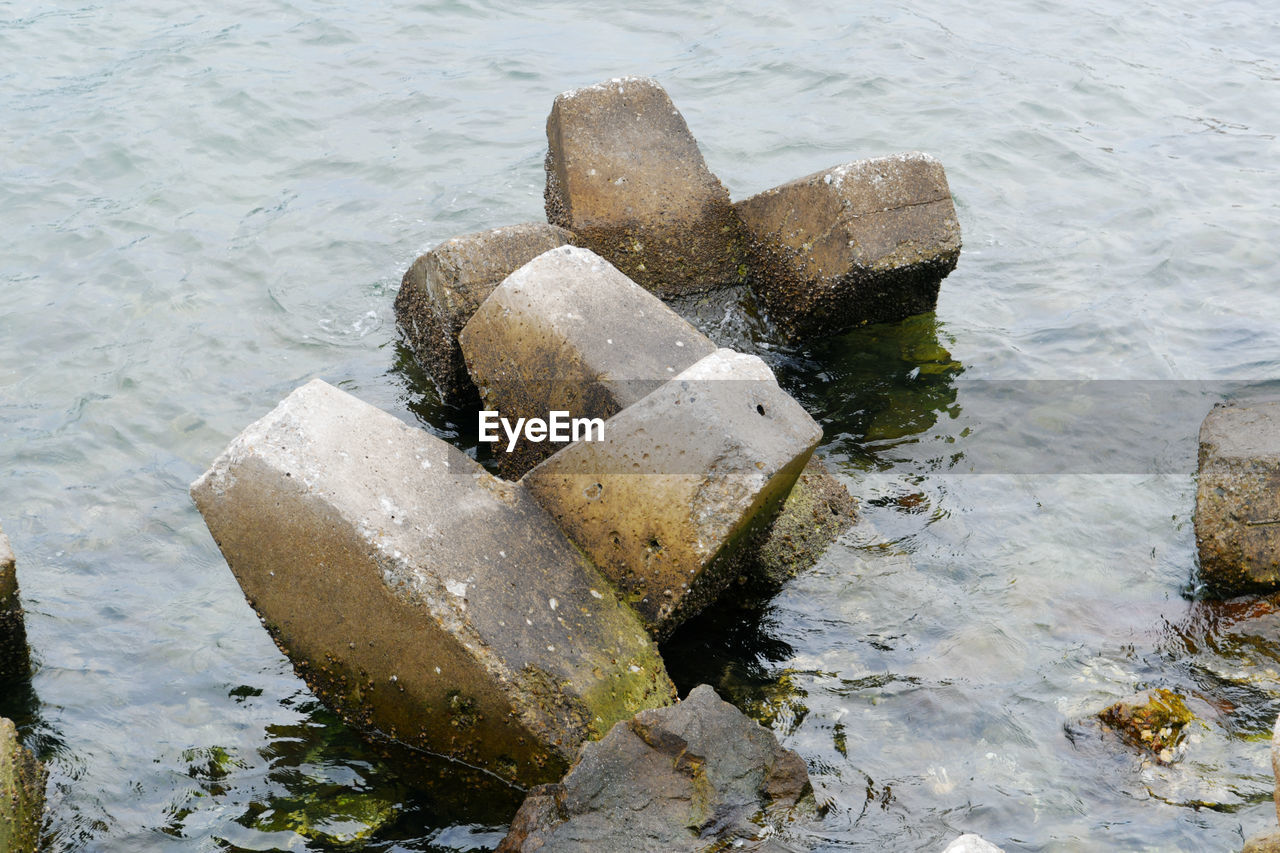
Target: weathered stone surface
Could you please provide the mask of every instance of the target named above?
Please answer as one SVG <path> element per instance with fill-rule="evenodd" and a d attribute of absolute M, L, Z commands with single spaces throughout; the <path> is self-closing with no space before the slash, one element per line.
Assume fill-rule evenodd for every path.
<path fill-rule="evenodd" d="M 1195 525 L 1202 583 L 1212 590 L 1223 595 L 1280 588 L 1280 401 L 1243 406 L 1215 406 L 1203 421 L 1199 436 L 1199 465 Z"/>
<path fill-rule="evenodd" d="M 0 716 L 0 851 L 7 853 L 34 853 L 39 847 L 40 831 L 45 800 L 46 771 L 42 764 L 20 744 L 15 726 L 11 720 Z"/>
<path fill-rule="evenodd" d="M 8 539 L 0 528 L 0 683 L 27 679 L 30 675 L 30 661 L 16 572 L 16 560 Z"/>
<path fill-rule="evenodd" d="M 779 388 L 770 370 L 759 358 L 722 349 L 704 358 L 606 422 L 604 442 L 571 444 L 526 474 L 522 481 L 562 528 L 615 585 L 659 639 L 711 602 L 733 578 L 733 553 L 776 514 L 821 437 L 821 429 L 797 402 Z"/>
<path fill-rule="evenodd" d="M 463 398 L 471 386 L 457 338 L 467 321 L 486 298 L 510 273 L 547 250 L 570 243 L 573 235 L 561 228 L 541 223 L 529 223 L 455 237 L 446 241 L 417 259 L 404 276 L 394 304 L 397 320 L 415 357 L 433 379 L 443 398 L 452 402 Z"/>
<path fill-rule="evenodd" d="M 486 407 L 500 411 L 504 417 L 546 417 L 551 410 L 568 411 L 575 417 L 608 417 L 640 399 L 701 358 L 714 352 L 717 347 L 660 301 L 590 250 L 567 246 L 544 253 L 509 276 L 477 310 L 460 335 L 462 349 Z M 503 475 L 513 479 L 558 449 L 557 444 L 520 442 L 513 454 L 499 453 Z"/>
<path fill-rule="evenodd" d="M 961 245 L 959 224 L 943 168 L 937 160 L 925 154 L 913 153 L 845 164 L 809 175 L 739 202 L 736 208 L 750 233 L 753 263 L 752 286 L 775 324 L 790 337 L 829 335 L 866 323 L 893 321 L 935 309 L 940 281 L 955 268 Z"/>
<path fill-rule="evenodd" d="M 1003 850 L 980 836 L 975 834 L 964 834 L 955 839 L 944 849 L 943 853 L 1003 853 Z"/>
<path fill-rule="evenodd" d="M 707 851 L 725 849 L 756 849 L 748 843 L 762 833 L 762 824 L 782 816 L 810 791 L 807 770 L 798 755 L 779 746 L 772 733 L 752 721 L 704 685 L 694 689 L 685 700 L 672 707 L 638 713 L 634 719 L 617 724 L 602 741 L 585 746 L 573 768 L 561 783 L 543 786 L 530 793 L 498 850 L 504 853 L 596 851 Z"/>
<path fill-rule="evenodd" d="M 192 487 L 192 495 L 250 602 L 317 695 L 355 726 L 461 760 L 520 783 L 558 778 L 581 744 L 638 710 L 664 704 L 675 694 L 661 661 L 638 621 L 521 487 L 496 479 L 448 444 L 317 380 L 295 391 L 267 416 L 246 429 Z"/>
<path fill-rule="evenodd" d="M 548 119 L 545 202 L 548 221 L 572 230 L 584 244 L 613 263 L 626 275 L 650 290 L 665 297 L 745 281 L 746 234 L 724 187 L 707 166 L 685 121 L 661 86 L 649 77 L 623 77 L 557 95 Z"/>
<path fill-rule="evenodd" d="M 1280 853 L 1280 832 L 1273 832 L 1268 834 L 1254 837 L 1246 841 L 1242 853 Z"/>
<path fill-rule="evenodd" d="M 1175 750 L 1182 740 L 1187 726 L 1196 719 L 1180 696 L 1166 689 L 1159 688 L 1142 692 L 1112 705 L 1099 713 L 1099 719 L 1132 746 L 1149 752 L 1163 765 L 1175 760 Z"/>

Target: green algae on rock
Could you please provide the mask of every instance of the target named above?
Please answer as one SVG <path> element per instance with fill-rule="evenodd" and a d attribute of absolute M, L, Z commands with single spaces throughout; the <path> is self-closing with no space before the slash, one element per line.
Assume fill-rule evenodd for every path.
<path fill-rule="evenodd" d="M 1148 752 L 1160 763 L 1167 764 L 1175 759 L 1174 751 L 1183 739 L 1187 726 L 1198 719 L 1187 707 L 1182 697 L 1164 688 L 1157 688 L 1133 696 L 1113 704 L 1099 713 L 1099 719 L 1130 745 Z"/>
<path fill-rule="evenodd" d="M 16 728 L 11 720 L 0 716 L 0 851 L 7 853 L 34 853 L 39 847 L 47 777 L 47 772 L 41 763 L 19 742 Z"/>

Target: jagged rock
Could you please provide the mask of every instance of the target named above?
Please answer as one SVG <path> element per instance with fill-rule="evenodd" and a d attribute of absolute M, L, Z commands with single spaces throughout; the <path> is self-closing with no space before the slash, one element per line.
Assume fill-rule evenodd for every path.
<path fill-rule="evenodd" d="M 1210 590 L 1223 595 L 1280 588 L 1280 403 L 1273 402 L 1242 406 L 1215 406 L 1203 421 L 1199 436 L 1199 466 L 1195 522 L 1201 580 Z"/>
<path fill-rule="evenodd" d="M 657 638 L 662 638 L 714 600 L 734 577 L 733 554 L 775 516 L 821 437 L 821 429 L 800 405 L 778 387 L 771 371 L 759 358 L 722 349 L 698 361 L 667 383 L 607 421 L 604 442 L 571 444 L 532 470 L 520 481 L 612 582 Z"/>
<path fill-rule="evenodd" d="M 634 614 L 619 604 L 605 581 L 572 546 L 521 486 L 494 478 L 452 446 L 316 379 L 294 392 L 264 418 L 247 428 L 192 487 L 192 495 L 251 604 L 316 694 L 354 726 L 454 758 L 523 784 L 559 778 L 584 740 L 599 736 L 640 709 L 666 704 L 675 694 L 659 656 Z"/>
<path fill-rule="evenodd" d="M 491 292 L 511 273 L 543 252 L 572 242 L 572 235 L 566 230 L 542 223 L 528 223 L 465 235 L 449 239 L 417 259 L 405 274 L 395 301 L 397 320 L 417 360 L 431 376 L 444 400 L 455 401 L 462 399 L 471 387 L 457 337 L 466 323 Z"/>
<path fill-rule="evenodd" d="M 912 153 L 849 163 L 806 176 L 738 202 L 735 206 L 752 237 L 752 286 L 773 322 L 790 338 L 834 334 L 862 324 L 899 320 L 935 308 L 941 280 L 955 268 L 961 245 L 960 227 L 942 165 L 926 154 Z"/>
<path fill-rule="evenodd" d="M 746 235 L 724 187 L 707 166 L 685 121 L 661 86 L 649 77 L 623 77 L 558 94 L 548 118 L 545 203 L 548 222 L 573 230 L 582 244 L 609 260 L 630 278 L 659 295 L 670 296 L 745 281 Z"/>
<path fill-rule="evenodd" d="M 0 684 L 30 678 L 30 660 L 16 572 L 16 560 L 8 539 L 0 528 Z"/>
<path fill-rule="evenodd" d="M 955 839 L 944 849 L 943 853 L 1005 853 L 1002 849 L 976 834 L 964 834 Z"/>
<path fill-rule="evenodd" d="M 1166 689 L 1158 688 L 1140 693 L 1112 705 L 1099 713 L 1099 718 L 1126 742 L 1135 747 L 1150 752 L 1161 764 L 1167 764 L 1174 760 L 1174 751 L 1184 736 L 1186 727 L 1196 719 L 1181 697 Z"/>
<path fill-rule="evenodd" d="M 512 823 L 511 831 L 498 848 L 499 853 L 599 851 L 708 851 L 724 849 L 756 849 L 747 844 L 761 834 L 762 824 L 782 819 L 809 791 L 808 771 L 798 755 L 781 747 L 771 733 L 716 696 L 711 688 L 702 684 L 674 707 L 642 712 L 615 726 L 603 740 L 584 746 L 575 765 L 561 783 L 543 786 L 531 792 Z"/>
<path fill-rule="evenodd" d="M 43 765 L 19 742 L 16 728 L 11 720 L 0 716 L 0 851 L 7 853 L 34 853 L 39 847 L 47 774 Z"/>

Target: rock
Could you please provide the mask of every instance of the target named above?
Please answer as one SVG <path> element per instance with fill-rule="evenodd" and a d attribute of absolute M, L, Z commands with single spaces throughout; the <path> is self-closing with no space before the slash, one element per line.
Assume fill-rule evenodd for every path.
<path fill-rule="evenodd" d="M 1149 752 L 1162 764 L 1171 763 L 1175 758 L 1174 751 L 1183 739 L 1186 727 L 1196 719 L 1181 697 L 1167 689 L 1159 688 L 1140 693 L 1112 705 L 1099 713 L 1099 719 L 1130 745 Z"/>
<path fill-rule="evenodd" d="M 654 851 L 705 851 L 742 848 L 736 845 L 761 835 L 762 824 L 784 817 L 810 791 L 807 769 L 797 754 L 780 746 L 770 731 L 754 723 L 704 685 L 694 689 L 685 700 L 672 707 L 638 713 L 634 719 L 618 723 L 601 742 L 586 745 L 564 781 L 532 790 L 498 849 L 502 853 L 525 853 L 538 850 L 568 853 L 605 850 Z"/>
<path fill-rule="evenodd" d="M 521 481 L 560 526 L 613 583 L 655 636 L 661 639 L 716 598 L 734 577 L 733 553 L 776 514 L 821 436 L 821 429 L 797 402 L 778 387 L 771 371 L 759 358 L 722 349 L 698 361 L 661 387 L 606 421 L 604 442 L 571 444 L 526 474 Z"/>
<path fill-rule="evenodd" d="M 1203 421 L 1199 436 L 1199 464 L 1195 524 L 1202 582 L 1213 592 L 1224 595 L 1280 588 L 1280 401 L 1243 406 L 1215 406 Z"/>
<path fill-rule="evenodd" d="M 16 560 L 8 539 L 0 528 L 0 686 L 7 682 L 24 681 L 30 677 L 30 660 L 16 573 Z"/>
<path fill-rule="evenodd" d="M 955 839 L 944 849 L 943 853 L 1003 853 L 1002 849 L 975 834 L 964 834 Z"/>
<path fill-rule="evenodd" d="M 316 379 L 294 392 L 264 418 L 247 428 L 192 487 L 192 495 L 250 602 L 315 694 L 357 728 L 457 759 L 521 784 L 559 778 L 581 744 L 643 708 L 666 704 L 675 694 L 658 654 L 633 614 L 617 602 L 606 582 L 568 542 L 522 487 L 496 479 L 455 448 Z"/>
<path fill-rule="evenodd" d="M 685 121 L 661 86 L 651 78 L 625 77 L 558 94 L 548 118 L 545 203 L 548 222 L 573 230 L 582 244 L 610 261 L 635 282 L 664 297 L 745 281 L 747 238 L 725 188 L 707 166 Z"/>
<path fill-rule="evenodd" d="M 43 766 L 19 741 L 16 728 L 11 720 L 0 716 L 0 850 L 9 853 L 34 853 L 39 847 L 47 774 Z"/>
<path fill-rule="evenodd" d="M 1273 794 L 1277 815 L 1277 820 L 1280 821 L 1280 717 L 1279 715 L 1273 729 L 1270 752 L 1273 774 L 1276 784 Z"/>
<path fill-rule="evenodd" d="M 485 405 L 507 417 L 546 418 L 551 410 L 568 411 L 575 417 L 607 418 L 640 399 L 701 358 L 716 351 L 716 346 L 656 298 L 591 251 L 569 246 L 544 253 L 509 276 L 478 309 L 461 334 L 461 347 Z M 558 449 L 555 444 L 520 442 L 513 454 L 498 452 L 501 474 L 514 479 Z"/>
<path fill-rule="evenodd" d="M 937 160 L 925 154 L 913 153 L 845 164 L 809 175 L 739 202 L 735 206 L 752 237 L 752 286 L 773 321 L 790 339 L 835 334 L 858 325 L 899 320 L 935 308 L 941 280 L 955 268 L 961 245 L 959 224 L 943 168 Z"/>
<path fill-rule="evenodd" d="M 417 259 L 405 274 L 395 302 L 397 320 L 415 357 L 433 379 L 443 399 L 453 402 L 462 399 L 471 387 L 457 338 L 463 326 L 489 294 L 512 272 L 545 251 L 571 242 L 573 236 L 563 229 L 540 223 L 529 223 L 451 238 Z"/>
<path fill-rule="evenodd" d="M 1253 837 L 1246 842 L 1243 849 L 1243 853 L 1280 853 L 1280 832 L 1273 832 L 1266 835 Z"/>

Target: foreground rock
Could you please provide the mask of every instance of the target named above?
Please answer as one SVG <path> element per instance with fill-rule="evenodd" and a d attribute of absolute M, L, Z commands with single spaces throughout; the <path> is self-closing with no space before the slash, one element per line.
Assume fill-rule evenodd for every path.
<path fill-rule="evenodd" d="M 966 834 L 960 836 L 953 841 L 944 849 L 943 853 L 1003 853 L 1002 849 L 976 834 Z"/>
<path fill-rule="evenodd" d="M 450 239 L 418 258 L 404 276 L 394 304 L 397 320 L 417 360 L 432 377 L 443 398 L 453 402 L 463 398 L 471 387 L 457 338 L 466 323 L 489 294 L 512 272 L 544 252 L 570 242 L 573 236 L 563 229 L 541 223 L 530 223 L 470 234 Z"/>
<path fill-rule="evenodd" d="M 317 380 L 295 391 L 272 412 L 245 430 L 192 487 L 192 495 L 250 602 L 316 694 L 355 726 L 489 770 L 502 778 L 524 783 L 559 778 L 583 741 L 600 735 L 638 710 L 665 704 L 675 695 L 660 658 L 634 614 L 617 603 L 606 582 L 567 541 L 521 487 L 494 478 L 452 446 Z"/>
<path fill-rule="evenodd" d="M 1112 705 L 1098 714 L 1101 721 L 1132 746 L 1150 752 L 1162 765 L 1175 761 L 1175 750 L 1183 739 L 1187 726 L 1196 719 L 1181 697 L 1167 689 L 1159 688 L 1140 693 Z"/>
<path fill-rule="evenodd" d="M 942 165 L 929 155 L 914 153 L 846 164 L 809 175 L 739 202 L 736 208 L 752 236 L 753 288 L 772 320 L 791 338 L 833 334 L 863 324 L 898 320 L 935 309 L 941 280 L 956 267 L 961 245 L 959 224 Z"/>
<path fill-rule="evenodd" d="M 30 661 L 16 572 L 16 560 L 8 539 L 0 528 L 0 684 L 27 679 L 30 675 Z"/>
<path fill-rule="evenodd" d="M 1204 419 L 1199 436 L 1199 465 L 1195 524 L 1201 579 L 1210 590 L 1223 595 L 1280 588 L 1280 403 L 1262 403 L 1248 406 L 1215 406 Z"/>
<path fill-rule="evenodd" d="M 39 848 L 40 832 L 45 799 L 46 771 L 41 763 L 19 743 L 16 728 L 11 720 L 0 716 L 0 851 L 7 853 L 33 853 Z"/>
<path fill-rule="evenodd" d="M 630 278 L 662 296 L 672 296 L 745 280 L 746 236 L 726 189 L 709 170 L 685 121 L 661 86 L 650 78 L 624 77 L 557 95 L 548 119 L 545 203 L 548 222 L 573 230 L 582 244 L 609 260 Z"/>
<path fill-rule="evenodd" d="M 766 823 L 785 820 L 788 812 L 810 791 L 807 770 L 798 755 L 781 747 L 770 731 L 754 723 L 704 685 L 694 689 L 684 701 L 672 707 L 643 713 L 614 727 L 602 741 L 585 746 L 573 768 L 561 783 L 542 786 L 532 791 L 513 821 L 510 833 L 497 849 L 505 853 L 531 853 L 535 851 L 704 851 L 741 848 L 735 843 L 757 838 Z"/>
<path fill-rule="evenodd" d="M 571 444 L 525 475 L 522 482 L 569 536 L 615 585 L 656 637 L 662 638 L 714 600 L 734 577 L 733 554 L 775 516 L 821 437 L 821 429 L 796 401 L 778 387 L 771 371 L 759 358 L 722 349 L 704 358 L 607 421 L 604 442 Z"/>

